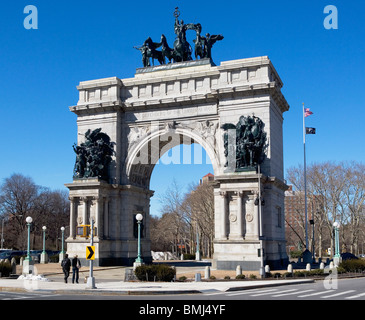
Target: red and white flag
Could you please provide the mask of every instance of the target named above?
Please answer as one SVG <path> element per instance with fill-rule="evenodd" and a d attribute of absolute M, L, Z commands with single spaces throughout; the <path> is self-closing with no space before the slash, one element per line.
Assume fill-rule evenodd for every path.
<path fill-rule="evenodd" d="M 309 108 L 305 108 L 304 111 L 304 116 L 307 117 L 313 114 L 313 112 L 311 112 Z"/>

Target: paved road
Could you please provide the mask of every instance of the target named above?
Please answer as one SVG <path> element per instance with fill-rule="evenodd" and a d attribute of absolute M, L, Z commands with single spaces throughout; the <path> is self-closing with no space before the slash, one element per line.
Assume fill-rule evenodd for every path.
<path fill-rule="evenodd" d="M 135 300 L 139 301 L 148 300 L 173 300 L 192 301 L 203 300 L 207 301 L 214 300 L 311 300 L 323 301 L 328 300 L 365 300 L 365 278 L 358 278 L 356 279 L 346 279 L 338 280 L 338 282 L 318 281 L 314 283 L 265 288 L 223 292 L 212 290 L 199 294 L 158 295 L 137 295 L 133 296 L 123 295 L 107 295 L 85 294 L 79 295 L 57 294 L 42 292 L 0 292 L 0 300 L 95 300 Z"/>
<path fill-rule="evenodd" d="M 364 277 L 359 279 L 348 279 L 338 280 L 338 284 L 337 289 L 330 283 L 323 281 L 318 281 L 314 283 L 276 287 L 272 288 L 255 289 L 220 293 L 216 292 L 207 293 L 200 298 L 205 299 L 232 300 L 324 300 L 365 300 L 365 281 Z"/>

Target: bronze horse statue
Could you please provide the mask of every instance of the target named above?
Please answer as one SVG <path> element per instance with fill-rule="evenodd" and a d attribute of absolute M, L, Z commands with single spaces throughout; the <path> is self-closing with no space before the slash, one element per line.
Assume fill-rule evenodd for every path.
<path fill-rule="evenodd" d="M 164 34 L 162 34 L 161 37 L 161 49 L 162 55 L 165 60 L 166 57 L 169 61 L 170 64 L 172 59 L 174 61 L 176 61 L 176 56 L 174 50 L 168 46 L 167 40 Z"/>
<path fill-rule="evenodd" d="M 144 42 L 142 46 L 140 47 L 133 47 L 136 49 L 140 50 L 142 54 L 142 60 L 144 67 L 149 67 L 150 65 L 150 58 L 152 58 L 152 63 L 154 67 L 154 60 L 156 59 L 158 60 L 160 64 L 165 64 L 165 60 L 163 56 L 161 51 L 156 50 L 156 48 L 160 47 L 162 43 L 154 43 L 150 37 L 148 37 Z"/>
<path fill-rule="evenodd" d="M 163 58 L 167 58 L 169 61 L 169 63 L 174 62 L 179 62 L 192 60 L 191 55 L 192 50 L 188 42 L 186 40 L 185 42 L 180 39 L 180 37 L 177 38 L 174 43 L 174 49 L 170 48 L 168 45 L 166 38 L 164 34 L 161 35 L 161 40 L 162 54 Z"/>
<path fill-rule="evenodd" d="M 162 33 L 160 43 L 154 43 L 150 37 L 146 40 L 141 47 L 133 47 L 141 51 L 143 66 L 148 68 L 150 65 L 150 58 L 152 58 L 152 62 L 154 66 L 154 59 L 157 59 L 161 65 L 165 64 L 165 58 L 169 59 L 169 63 L 176 62 L 189 61 L 193 60 L 192 55 L 192 49 L 186 38 L 186 32 L 193 29 L 196 33 L 196 39 L 194 40 L 195 46 L 195 57 L 197 60 L 199 56 L 202 59 L 207 58 L 211 59 L 211 51 L 212 47 L 215 42 L 223 39 L 223 35 L 210 35 L 208 32 L 205 37 L 201 35 L 202 27 L 200 23 L 195 24 L 191 23 L 185 24 L 183 20 L 178 19 L 180 13 L 177 7 L 174 13 L 175 20 L 174 29 L 176 36 L 174 43 L 173 48 L 170 48 L 167 43 L 165 35 Z M 161 52 L 155 49 L 161 47 L 162 47 Z"/>
<path fill-rule="evenodd" d="M 165 64 L 165 61 L 162 55 L 162 52 L 155 49 L 157 48 L 162 44 L 158 43 L 154 43 L 150 37 L 148 37 L 144 44 L 148 47 L 147 53 L 147 57 L 148 57 L 152 58 L 152 62 L 154 66 L 154 59 L 156 59 L 158 60 L 160 64 Z"/>

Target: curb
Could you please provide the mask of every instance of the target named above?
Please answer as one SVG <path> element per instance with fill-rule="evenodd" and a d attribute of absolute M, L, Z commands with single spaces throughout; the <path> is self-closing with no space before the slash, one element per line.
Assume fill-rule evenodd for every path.
<path fill-rule="evenodd" d="M 199 294 L 203 293 L 198 290 L 171 290 L 149 291 L 136 290 L 132 291 L 130 290 L 122 291 L 112 291 L 92 289 L 86 289 L 83 291 L 77 291 L 57 290 L 53 291 L 53 293 L 64 294 L 82 294 L 86 295 L 90 294 L 101 295 L 126 295 L 130 296 L 139 295 L 162 295 L 195 294 Z"/>
<path fill-rule="evenodd" d="M 198 290 L 151 290 L 147 291 L 139 290 L 101 290 L 95 289 L 73 290 L 47 289 L 29 290 L 24 288 L 16 287 L 0 287 L 0 292 L 25 292 L 23 293 L 31 292 L 48 293 L 52 294 L 85 295 L 93 294 L 98 295 L 162 295 L 185 294 L 201 294 L 202 292 Z"/>

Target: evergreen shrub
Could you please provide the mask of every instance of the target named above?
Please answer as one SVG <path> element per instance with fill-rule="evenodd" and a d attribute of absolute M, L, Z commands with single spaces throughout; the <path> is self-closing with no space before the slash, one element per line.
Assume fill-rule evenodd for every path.
<path fill-rule="evenodd" d="M 0 263 L 0 271 L 1 277 L 9 277 L 12 270 L 11 264 L 9 260 L 7 259 L 1 262 Z"/>
<path fill-rule="evenodd" d="M 135 274 L 138 279 L 142 281 L 156 281 L 171 282 L 174 278 L 176 274 L 176 269 L 167 265 L 162 264 L 152 265 L 154 264 L 151 265 L 142 265 L 136 268 L 135 270 Z"/>
<path fill-rule="evenodd" d="M 340 263 L 339 267 L 344 269 L 347 272 L 364 272 L 365 270 L 365 260 L 359 259 L 351 259 L 347 260 L 344 260 Z"/>

